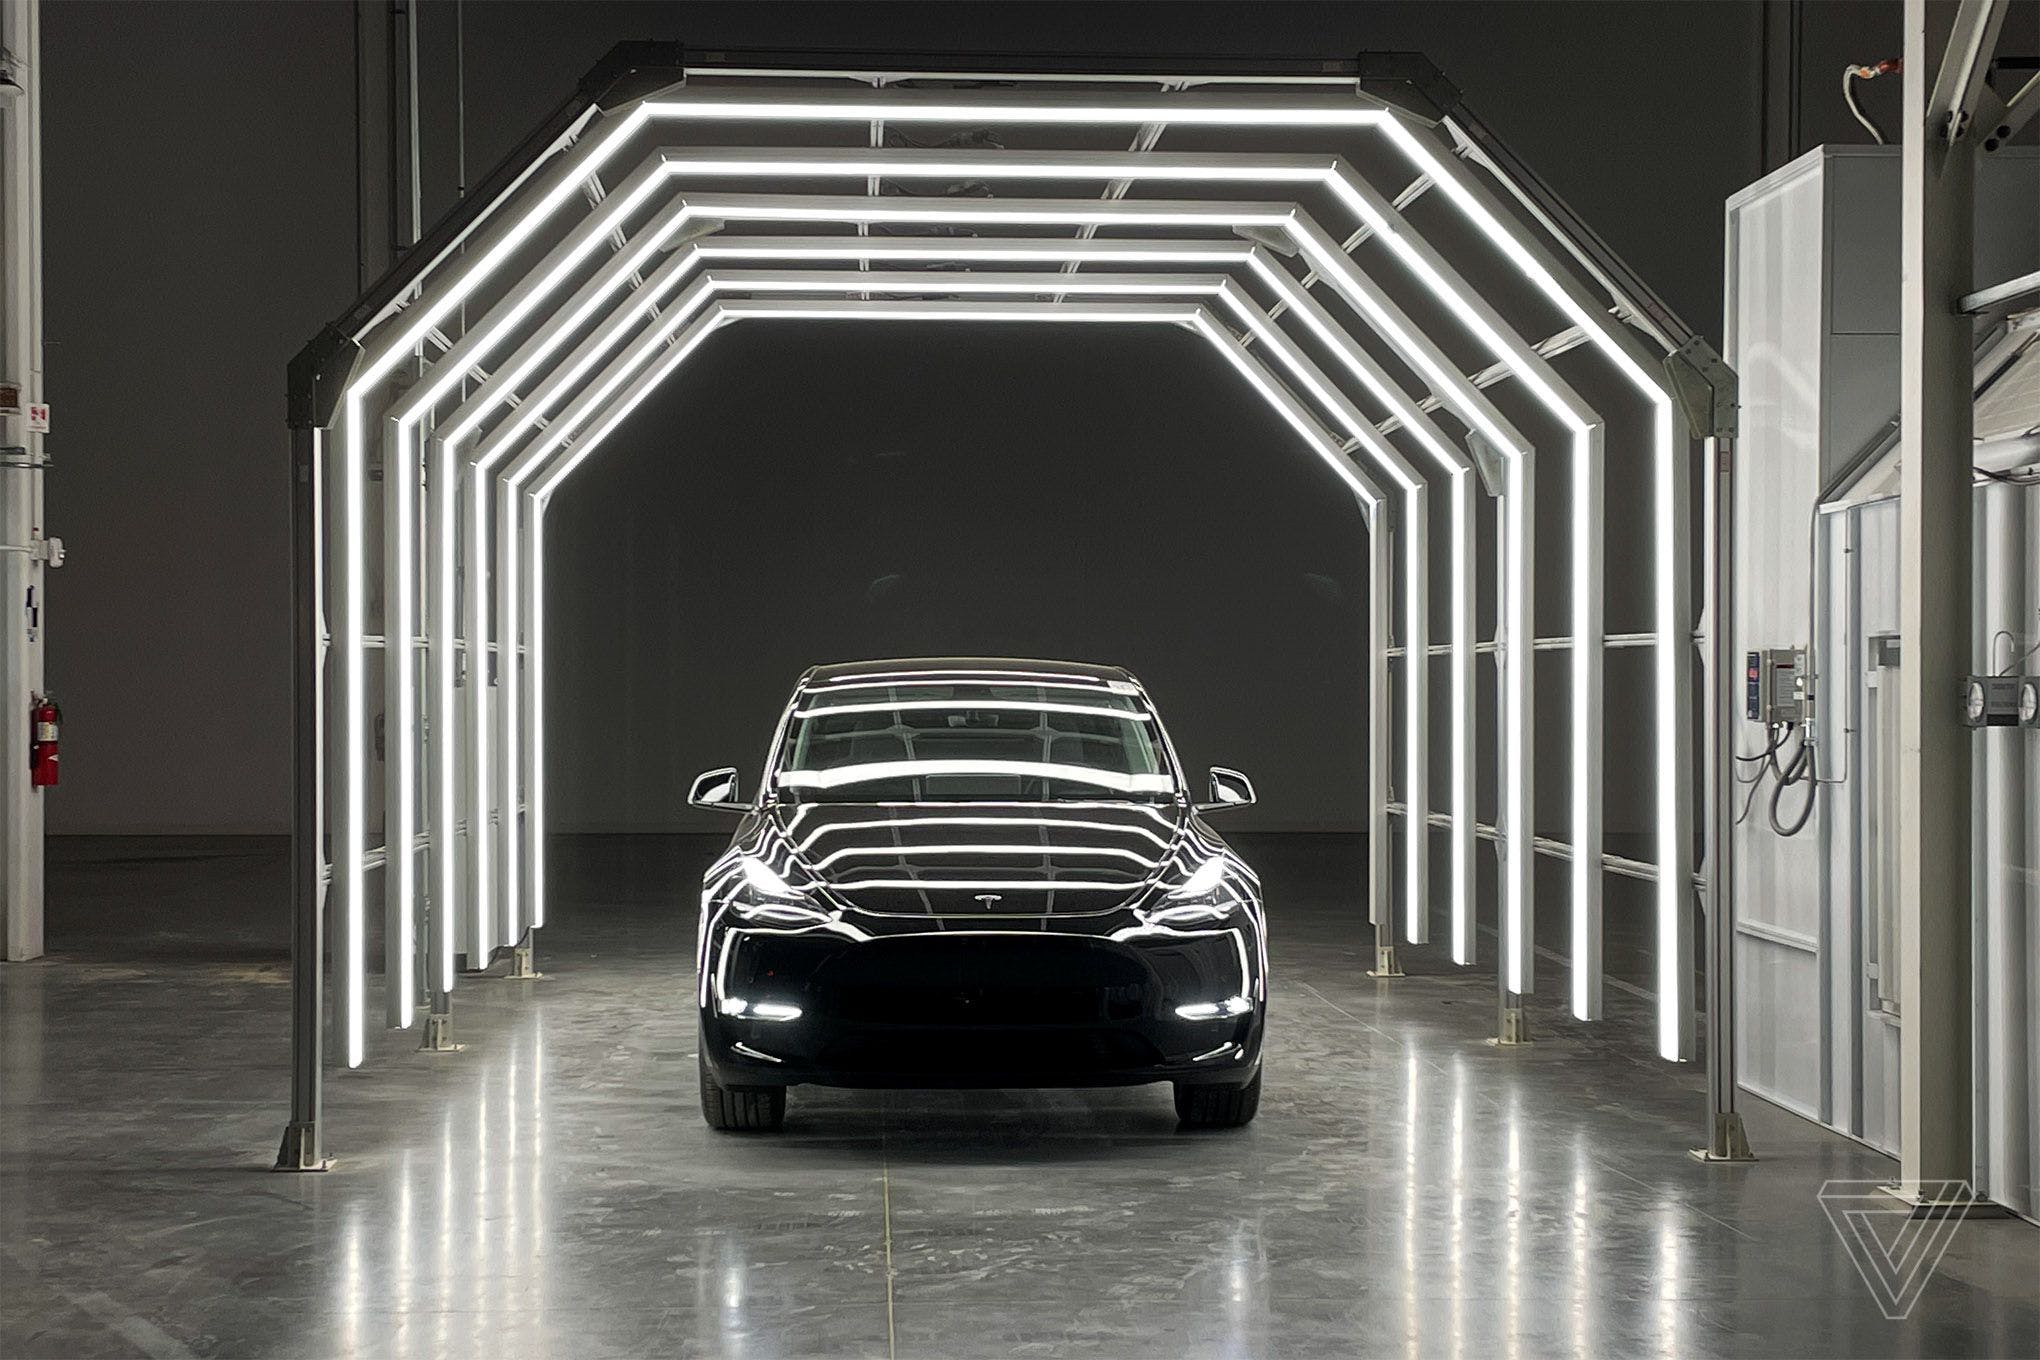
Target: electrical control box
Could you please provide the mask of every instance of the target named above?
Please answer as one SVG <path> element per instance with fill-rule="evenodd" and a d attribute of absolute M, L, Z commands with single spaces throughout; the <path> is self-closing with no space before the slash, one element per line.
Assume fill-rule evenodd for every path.
<path fill-rule="evenodd" d="M 1760 649 L 1746 653 L 1745 682 L 1746 718 L 1768 726 L 1805 723 L 1810 715 L 1811 703 L 1809 657 L 1805 647 Z"/>

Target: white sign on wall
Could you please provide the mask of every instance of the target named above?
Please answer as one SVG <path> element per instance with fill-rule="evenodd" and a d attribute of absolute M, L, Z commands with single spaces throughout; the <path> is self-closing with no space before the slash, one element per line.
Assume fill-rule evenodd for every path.
<path fill-rule="evenodd" d="M 27 407 L 27 428 L 31 434 L 48 434 L 50 430 L 50 406 L 46 403 L 30 403 Z"/>

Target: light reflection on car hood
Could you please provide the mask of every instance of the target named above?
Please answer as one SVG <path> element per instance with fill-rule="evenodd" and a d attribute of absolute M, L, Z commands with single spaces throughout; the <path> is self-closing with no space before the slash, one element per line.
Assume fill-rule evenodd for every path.
<path fill-rule="evenodd" d="M 1174 803 L 1101 801 L 1040 803 L 809 803 L 776 807 L 771 821 L 783 844 L 820 889 L 849 909 L 888 915 L 957 917 L 1078 915 L 1109 911 L 1140 897 L 1164 874 L 1179 876 L 1216 847 L 1200 848 L 1186 809 Z"/>

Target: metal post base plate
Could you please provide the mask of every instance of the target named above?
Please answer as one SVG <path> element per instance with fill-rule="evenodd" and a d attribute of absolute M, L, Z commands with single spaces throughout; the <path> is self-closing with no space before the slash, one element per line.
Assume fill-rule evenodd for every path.
<path fill-rule="evenodd" d="M 1498 1035 L 1485 1041 L 1492 1046 L 1503 1047 L 1526 1045 L 1533 1042 L 1528 1033 L 1527 1022 L 1523 1008 L 1519 1006 L 1505 1006 L 1500 1009 Z"/>
<path fill-rule="evenodd" d="M 273 1170 L 280 1172 L 323 1172 L 331 1168 L 332 1160 L 320 1155 L 317 1125 L 305 1123 L 291 1123 L 286 1127 Z"/>
<path fill-rule="evenodd" d="M 534 968 L 534 950 L 530 944 L 515 946 L 511 951 L 509 971 L 504 976 L 509 980 L 541 980 L 545 975 Z"/>
<path fill-rule="evenodd" d="M 1367 976 L 1378 978 L 1400 978 L 1407 975 L 1399 967 L 1395 946 L 1391 945 L 1376 945 L 1376 962 L 1373 969 L 1368 970 Z"/>
<path fill-rule="evenodd" d="M 1689 1154 L 1696 1160 L 1707 1163 L 1744 1164 L 1757 1161 L 1748 1141 L 1743 1120 L 1739 1112 L 1715 1112 L 1711 1126 L 1711 1139 L 1709 1147 L 1692 1149 Z"/>
<path fill-rule="evenodd" d="M 1914 1186 L 1896 1183 L 1880 1186 L 1880 1192 L 1910 1207 L 1912 1219 L 1924 1219 L 1954 1216 L 1963 1219 L 1993 1219 L 2014 1217 L 2010 1209 L 1993 1201 L 1977 1197 L 1966 1183 L 1929 1182 Z"/>
<path fill-rule="evenodd" d="M 454 1042 L 452 1035 L 452 1018 L 450 1012 L 429 1012 L 424 1016 L 419 1051 L 424 1052 L 448 1053 L 464 1051 L 467 1045 Z"/>

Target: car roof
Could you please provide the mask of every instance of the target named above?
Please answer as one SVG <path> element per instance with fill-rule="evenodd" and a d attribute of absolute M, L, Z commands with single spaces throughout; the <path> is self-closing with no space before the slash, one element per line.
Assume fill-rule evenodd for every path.
<path fill-rule="evenodd" d="M 1022 658 L 936 657 L 870 660 L 815 666 L 803 678 L 802 687 L 813 688 L 856 679 L 896 676 L 903 680 L 1018 680 L 1048 678 L 1063 681 L 1087 681 L 1102 686 L 1112 682 L 1139 683 L 1122 667 L 1075 662 Z"/>

